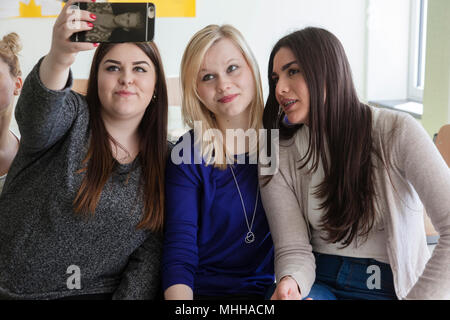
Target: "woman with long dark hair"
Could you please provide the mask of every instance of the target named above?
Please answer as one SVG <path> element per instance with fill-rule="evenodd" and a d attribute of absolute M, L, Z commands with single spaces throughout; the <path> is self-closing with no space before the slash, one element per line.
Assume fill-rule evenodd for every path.
<path fill-rule="evenodd" d="M 25 81 L 22 95 L 17 104 L 16 117 L 22 136 L 20 148 L 8 175 L 0 202 L 0 297 L 31 299 L 82 298 L 125 298 L 142 299 L 155 297 L 159 287 L 159 275 L 164 204 L 164 175 L 167 151 L 167 93 L 163 68 L 155 43 L 100 44 L 93 58 L 86 97 L 71 91 L 72 79 L 70 67 L 79 51 L 93 49 L 95 45 L 87 43 L 73 43 L 68 40 L 73 33 L 93 28 L 89 24 L 93 19 L 86 10 L 81 12 L 81 25 L 79 29 L 69 29 L 67 22 L 70 18 L 66 10 L 73 1 L 69 1 L 55 23 L 51 51 L 38 62 Z"/>
<path fill-rule="evenodd" d="M 448 299 L 450 292 L 450 233 L 450 171 L 425 131 L 416 120 L 407 114 L 373 108 L 359 101 L 353 84 L 350 67 L 342 45 L 334 35 L 323 29 L 310 27 L 290 34 L 278 41 L 270 54 L 268 74 L 270 90 L 264 113 L 264 126 L 268 129 L 280 129 L 279 172 L 272 176 L 261 176 L 261 192 L 275 246 L 275 265 L 277 285 L 272 299 L 297 299 L 301 298 L 322 299 Z M 441 236 L 431 259 L 425 240 L 422 203 Z"/>

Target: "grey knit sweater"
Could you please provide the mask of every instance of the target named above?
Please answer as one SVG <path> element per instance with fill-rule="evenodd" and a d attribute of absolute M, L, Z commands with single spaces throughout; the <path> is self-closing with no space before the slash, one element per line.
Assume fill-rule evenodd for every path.
<path fill-rule="evenodd" d="M 77 173 L 87 152 L 90 133 L 88 108 L 84 97 L 71 91 L 72 79 L 70 74 L 66 87 L 60 91 L 53 91 L 46 88 L 39 79 L 39 68 L 41 60 L 27 77 L 15 112 L 21 135 L 20 148 L 8 174 L 0 201 L 0 299 L 51 299 L 75 295 L 111 293 L 115 299 L 145 299 L 154 298 L 159 287 L 159 272 L 162 241 L 159 236 L 150 232 L 135 229 L 142 216 L 142 200 L 139 194 L 139 184 L 141 172 L 139 159 L 127 165 L 116 164 L 116 168 L 103 189 L 95 214 L 87 218 L 74 213 L 72 203 L 79 189 L 83 175 Z"/>

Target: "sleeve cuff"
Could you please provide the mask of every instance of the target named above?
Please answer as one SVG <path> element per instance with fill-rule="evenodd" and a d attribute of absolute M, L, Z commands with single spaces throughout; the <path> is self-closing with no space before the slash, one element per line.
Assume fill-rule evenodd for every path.
<path fill-rule="evenodd" d="M 170 287 L 177 284 L 183 284 L 189 286 L 194 292 L 194 284 L 193 275 L 186 271 L 186 269 L 181 267 L 177 267 L 175 268 L 171 268 L 169 272 L 169 270 L 163 270 L 162 283 L 163 291 L 164 291 Z"/>
<path fill-rule="evenodd" d="M 300 271 L 292 272 L 288 272 L 282 273 L 278 276 L 277 277 L 277 282 L 278 282 L 284 277 L 289 276 L 293 278 L 297 283 L 298 287 L 299 287 L 302 298 L 306 298 L 308 296 L 313 285 L 315 280 L 315 274 L 311 274 L 311 272 L 304 270 L 298 270 Z"/>
<path fill-rule="evenodd" d="M 45 56 L 41 58 L 40 59 L 33 69 L 30 74 L 34 79 L 37 86 L 38 87 L 34 89 L 42 90 L 48 93 L 48 94 L 55 95 L 67 94 L 71 89 L 73 85 L 73 75 L 71 69 L 69 71 L 69 75 L 66 83 L 63 89 L 59 90 L 52 90 L 47 88 L 42 82 L 39 75 L 40 66 Z"/>

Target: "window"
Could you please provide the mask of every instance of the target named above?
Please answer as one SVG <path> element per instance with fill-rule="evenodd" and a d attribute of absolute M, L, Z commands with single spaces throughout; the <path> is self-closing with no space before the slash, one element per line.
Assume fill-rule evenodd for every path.
<path fill-rule="evenodd" d="M 411 7 L 410 32 L 409 66 L 408 85 L 408 98 L 411 100 L 422 102 L 425 76 L 425 64 L 426 42 L 427 9 L 428 0 L 411 0 Z"/>

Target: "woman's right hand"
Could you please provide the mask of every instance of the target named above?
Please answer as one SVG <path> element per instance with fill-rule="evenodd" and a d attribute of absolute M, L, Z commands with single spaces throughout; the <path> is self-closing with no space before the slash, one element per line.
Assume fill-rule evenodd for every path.
<path fill-rule="evenodd" d="M 78 52 L 90 50 L 95 48 L 97 44 L 90 43 L 72 42 L 69 38 L 75 33 L 92 29 L 95 18 L 90 12 L 83 10 L 74 10 L 71 6 L 76 2 L 96 2 L 93 0 L 69 0 L 64 7 L 58 17 L 54 25 L 53 30 L 52 42 L 50 51 L 44 59 L 41 65 L 40 72 L 40 76 L 41 80 L 46 87 L 53 90 L 61 90 L 66 85 L 69 70 L 75 59 Z"/>
<path fill-rule="evenodd" d="M 274 292 L 271 298 L 271 300 L 301 300 L 302 298 L 301 294 L 296 281 L 291 277 L 287 276 L 282 278 L 280 282 L 278 283 Z"/>
<path fill-rule="evenodd" d="M 63 8 L 56 21 L 53 28 L 53 34 L 51 48 L 49 54 L 55 62 L 63 66 L 69 67 L 74 62 L 76 55 L 79 51 L 84 51 L 94 49 L 95 45 L 91 43 L 71 42 L 70 37 L 75 33 L 92 29 L 93 25 L 92 24 L 95 20 L 89 11 L 81 10 L 74 10 L 71 6 L 76 2 L 95 2 L 91 0 L 69 0 Z"/>

